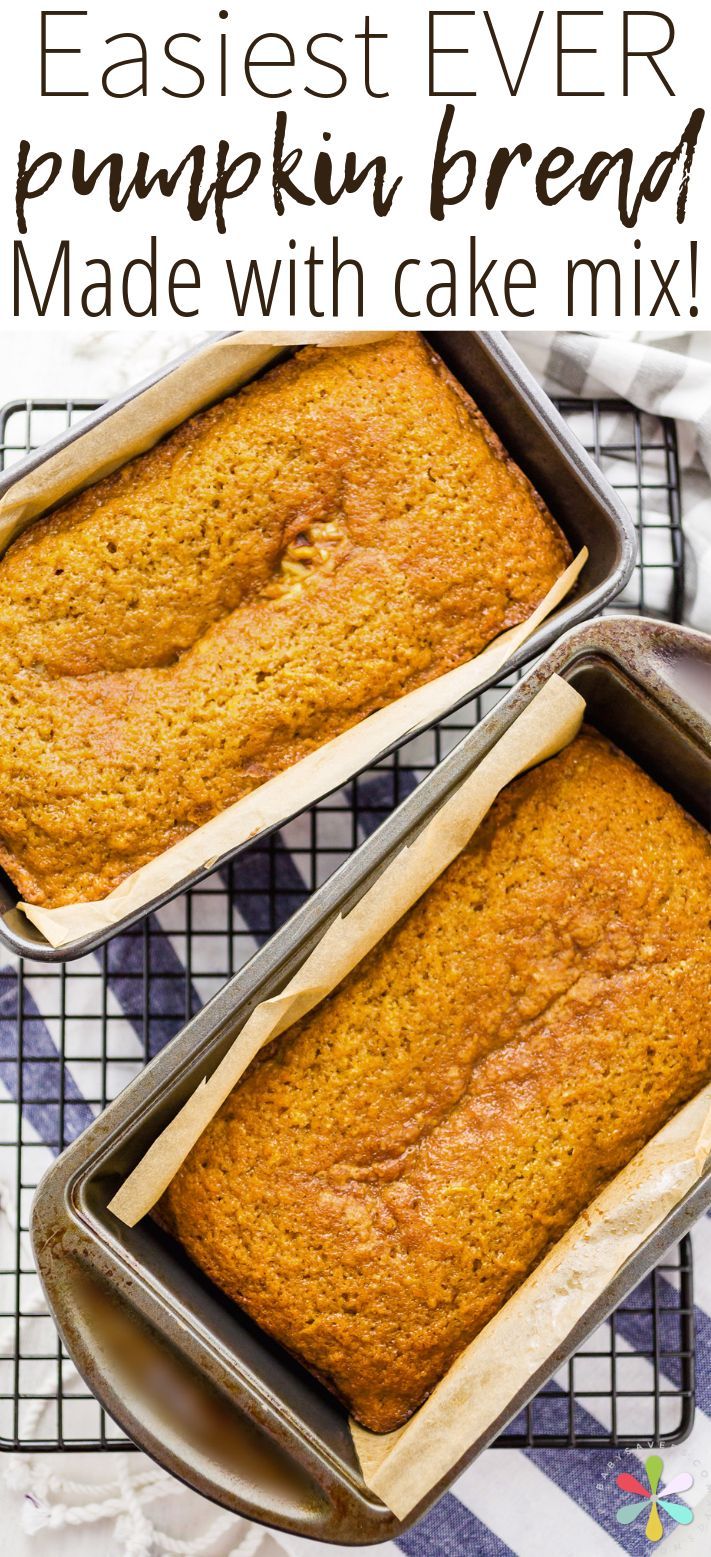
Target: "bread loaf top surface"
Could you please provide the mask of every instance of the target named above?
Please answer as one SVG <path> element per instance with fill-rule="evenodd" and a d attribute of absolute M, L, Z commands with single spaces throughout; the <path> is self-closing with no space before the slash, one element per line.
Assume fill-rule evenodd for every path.
<path fill-rule="evenodd" d="M 571 557 L 567 543 L 525 477 L 514 466 L 472 403 L 419 336 L 403 334 L 375 344 L 340 348 L 306 348 L 236 394 L 187 421 L 161 443 L 31 526 L 0 559 L 0 860 L 27 900 L 49 905 L 102 897 L 135 869 L 270 777 L 377 708 L 472 656 L 500 632 L 527 617 Z"/>
<path fill-rule="evenodd" d="M 711 1075 L 711 927 L 711 846 L 708 836 L 637 766 L 595 731 L 586 729 L 563 753 L 517 780 L 501 796 L 467 848 L 380 944 L 323 1003 L 260 1056 L 204 1133 L 162 1200 L 158 1216 L 212 1280 L 335 1391 L 363 1425 L 381 1432 L 400 1425 L 602 1187 Z"/>

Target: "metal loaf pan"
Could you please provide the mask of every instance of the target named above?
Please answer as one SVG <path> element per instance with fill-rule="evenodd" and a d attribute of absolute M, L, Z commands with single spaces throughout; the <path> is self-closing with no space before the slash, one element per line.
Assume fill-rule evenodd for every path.
<path fill-rule="evenodd" d="M 565 630 L 598 612 L 620 592 L 631 575 L 636 552 L 635 528 L 626 508 L 502 335 L 450 332 L 426 336 L 485 414 L 511 455 L 537 488 L 576 552 L 585 544 L 590 558 L 572 595 L 508 662 L 515 668 L 534 659 Z M 7 876 L 0 870 L 0 940 L 14 952 L 41 961 L 68 961 L 87 953 L 211 873 L 201 869 L 108 929 L 76 940 L 59 949 L 52 948 L 38 930 L 15 909 L 19 894 Z M 0 476 L 0 496 L 30 471 L 37 469 L 60 449 L 82 437 L 175 370 L 175 362 L 127 393 L 113 400 Z M 239 853 L 243 844 L 223 856 L 211 869 Z"/>
<path fill-rule="evenodd" d="M 253 1006 L 281 989 L 337 913 L 349 910 L 401 846 L 411 839 L 451 790 L 470 773 L 553 671 L 568 679 L 587 698 L 588 718 L 627 751 L 707 827 L 711 819 L 711 705 L 704 711 L 700 701 L 711 670 L 711 639 L 676 627 L 630 617 L 587 624 L 569 633 L 383 824 L 380 828 L 52 1166 L 38 1188 L 32 1215 L 32 1239 L 39 1272 L 66 1346 L 91 1389 L 128 1434 L 163 1465 L 208 1497 L 250 1518 L 320 1540 L 357 1545 L 390 1539 L 421 1517 L 467 1463 L 490 1442 L 711 1203 L 711 1170 L 628 1262 L 568 1337 L 551 1355 L 451 1475 L 401 1524 L 363 1484 L 347 1428 L 346 1413 L 320 1384 L 214 1288 L 149 1218 L 130 1232 L 105 1209 L 115 1189 L 200 1079 L 212 1072 Z"/>

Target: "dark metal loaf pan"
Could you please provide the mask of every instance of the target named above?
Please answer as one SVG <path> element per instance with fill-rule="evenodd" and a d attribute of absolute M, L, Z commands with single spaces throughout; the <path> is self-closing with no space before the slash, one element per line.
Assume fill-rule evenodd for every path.
<path fill-rule="evenodd" d="M 503 336 L 452 332 L 427 337 L 486 415 L 511 455 L 533 482 L 564 531 L 575 552 L 587 545 L 590 557 L 574 593 L 509 661 L 514 668 L 530 661 L 557 639 L 561 632 L 596 613 L 619 593 L 631 575 L 636 551 L 635 530 L 627 510 Z M 85 954 L 210 873 L 201 869 L 106 930 L 80 938 L 59 949 L 52 948 L 38 930 L 15 908 L 19 895 L 7 876 L 0 870 L 0 940 L 12 950 L 39 961 L 67 961 Z M 25 475 L 45 463 L 53 454 L 110 417 L 152 385 L 167 377 L 178 366 L 175 362 L 124 395 L 110 401 L 77 426 L 48 443 L 0 477 L 0 496 Z M 244 845 L 225 853 L 218 865 L 237 854 Z"/>
<path fill-rule="evenodd" d="M 318 1539 L 350 1544 L 384 1541 L 405 1528 L 364 1486 L 347 1429 L 346 1413 L 317 1382 L 216 1290 L 149 1218 L 129 1231 L 106 1210 L 115 1189 L 202 1077 L 211 1073 L 254 1005 L 282 989 L 336 914 L 351 908 L 397 850 L 417 832 L 449 792 L 468 775 L 554 670 L 586 696 L 589 720 L 606 732 L 707 826 L 711 791 L 711 712 L 693 704 L 711 670 L 711 639 L 682 629 L 629 617 L 577 627 L 556 646 L 284 927 L 51 1167 L 37 1191 L 32 1214 L 32 1240 L 39 1271 L 67 1349 L 92 1390 L 131 1437 L 168 1469 L 214 1500 L 255 1520 Z M 711 1203 L 711 1171 L 638 1251 L 571 1333 L 491 1426 L 488 1443 Z M 454 1471 L 405 1522 L 412 1525 L 455 1478 Z M 487 1445 L 480 1439 L 457 1471 Z"/>

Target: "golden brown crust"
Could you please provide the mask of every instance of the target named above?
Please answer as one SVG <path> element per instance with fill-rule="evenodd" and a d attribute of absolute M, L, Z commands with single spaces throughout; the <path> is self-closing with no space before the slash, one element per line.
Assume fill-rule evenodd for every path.
<path fill-rule="evenodd" d="M 555 543 L 559 544 L 562 533 L 544 501 L 530 480 L 512 458 L 496 432 L 460 382 L 432 348 L 428 347 L 428 354 L 434 370 L 451 391 L 461 402 L 465 419 L 475 423 L 494 459 L 504 465 L 513 483 L 520 485 L 534 505 Z M 573 554 L 568 552 L 569 561 Z"/>
<path fill-rule="evenodd" d="M 562 754 L 519 779 L 501 796 L 470 845 L 401 922 L 326 1001 L 259 1058 L 203 1135 L 164 1196 L 159 1215 L 200 1267 L 260 1324 L 325 1380 L 367 1428 L 387 1432 L 408 1418 L 456 1358 L 599 1191 L 684 1102 L 711 1078 L 711 1035 L 709 1031 L 711 852 L 708 836 L 653 781 L 600 735 L 586 730 Z"/>
<path fill-rule="evenodd" d="M 36 523 L 0 558 L 0 860 L 27 900 L 51 906 L 103 896 L 134 870 L 270 777 L 377 708 L 467 659 L 532 611 L 571 556 L 566 542 L 527 481 L 509 460 L 475 408 L 418 337 L 404 335 L 347 349 L 306 348 L 234 396 L 192 418 L 161 444 Z"/>

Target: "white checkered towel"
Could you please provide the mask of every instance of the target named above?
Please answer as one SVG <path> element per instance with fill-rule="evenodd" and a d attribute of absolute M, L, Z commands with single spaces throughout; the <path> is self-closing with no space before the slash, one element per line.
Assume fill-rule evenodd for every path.
<path fill-rule="evenodd" d="M 711 332 L 660 336 L 650 333 L 608 336 L 563 332 L 554 335 L 522 332 L 509 337 L 529 367 L 550 392 L 575 397 L 608 395 L 624 397 L 642 410 L 676 419 L 682 477 L 682 515 L 687 544 L 684 619 L 696 628 L 711 632 Z"/>

